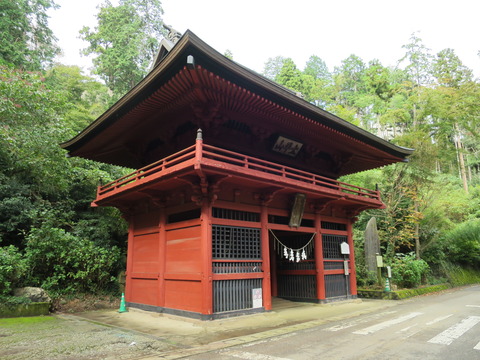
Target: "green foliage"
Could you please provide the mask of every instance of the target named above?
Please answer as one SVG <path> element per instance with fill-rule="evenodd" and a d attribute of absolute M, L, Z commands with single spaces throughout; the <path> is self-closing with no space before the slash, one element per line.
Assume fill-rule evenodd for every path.
<path fill-rule="evenodd" d="M 163 11 L 159 0 L 120 0 L 118 6 L 113 6 L 111 2 L 107 0 L 100 7 L 97 17 L 98 24 L 93 30 L 85 26 L 80 33 L 82 39 L 89 43 L 88 47 L 82 51 L 86 55 L 97 55 L 93 60 L 95 74 L 100 76 L 117 97 L 124 94 L 139 82 L 146 74 L 159 47 L 159 41 L 164 33 L 162 18 Z"/>
<path fill-rule="evenodd" d="M 444 234 L 442 242 L 446 256 L 451 262 L 462 265 L 480 269 L 480 219 L 476 219 L 474 220 L 468 221 L 458 224 L 456 227 Z"/>
<path fill-rule="evenodd" d="M 19 305 L 23 305 L 30 304 L 31 300 L 28 297 L 11 296 L 0 295 L 0 309 L 3 308 L 13 309 Z"/>
<path fill-rule="evenodd" d="M 455 286 L 461 286 L 473 284 L 480 284 L 480 269 L 474 269 L 453 264 L 447 262 L 443 264 L 443 269 L 447 276 L 449 283 Z"/>
<path fill-rule="evenodd" d="M 411 253 L 406 255 L 402 254 L 398 254 L 393 260 L 391 265 L 392 267 L 392 279 L 394 283 L 403 288 L 414 288 L 418 286 L 422 283 L 422 279 L 426 277 L 429 267 L 427 263 L 423 260 L 415 260 L 415 254 Z"/>
<path fill-rule="evenodd" d="M 283 65 L 287 60 L 288 59 L 281 56 L 275 56 L 277 57 L 269 58 L 267 61 L 264 66 L 264 69 L 262 73 L 264 76 L 273 81 L 275 80 L 282 69 Z"/>
<path fill-rule="evenodd" d="M 31 70 L 41 70 L 45 64 L 51 62 L 55 55 L 59 53 L 59 49 L 55 44 L 56 39 L 48 25 L 48 19 L 47 10 L 57 7 L 53 0 L 0 0 L 0 65 L 10 64 L 16 67 Z"/>
<path fill-rule="evenodd" d="M 410 298 L 416 296 L 437 292 L 449 289 L 451 285 L 447 284 L 437 284 L 432 286 L 428 286 L 410 289 L 404 289 L 393 291 L 387 292 L 382 290 L 362 289 L 358 289 L 358 295 L 363 298 L 387 299 L 392 300 L 400 300 Z"/>
<path fill-rule="evenodd" d="M 123 268 L 121 253 L 125 250 L 126 226 L 116 209 L 91 209 L 90 204 L 99 181 L 109 181 L 122 176 L 125 170 L 79 158 L 67 159 L 64 152 L 58 144 L 72 136 L 106 108 L 108 95 L 105 87 L 82 75 L 77 67 L 55 67 L 45 76 L 39 73 L 17 70 L 3 65 L 0 69 L 0 194 L 0 245 L 3 256 L 0 274 L 3 295 L 7 293 L 16 285 L 38 285 L 55 292 L 82 291 L 115 291 L 116 277 L 119 268 Z M 13 262 L 17 272 L 11 272 Z"/>
<path fill-rule="evenodd" d="M 10 295 L 13 289 L 19 284 L 20 284 L 27 270 L 27 266 L 21 254 L 16 247 L 12 246 L 0 247 L 0 296 Z"/>
<path fill-rule="evenodd" d="M 112 96 L 111 92 L 105 85 L 100 83 L 92 78 L 84 75 L 78 66 L 67 66 L 58 64 L 48 70 L 45 77 L 46 85 L 53 91 L 63 97 L 64 101 L 63 112 L 63 120 L 75 133 L 80 132 L 107 109 L 112 100 Z"/>
<path fill-rule="evenodd" d="M 25 257 L 30 271 L 28 279 L 32 284 L 57 293 L 66 293 L 74 291 L 89 292 L 100 292 L 110 288 L 115 284 L 115 277 L 111 276 L 118 271 L 121 265 L 121 252 L 119 248 L 114 246 L 107 248 L 97 245 L 93 241 L 77 237 L 58 228 L 53 227 L 46 222 L 41 228 L 32 229 L 26 238 L 27 243 L 25 251 Z"/>

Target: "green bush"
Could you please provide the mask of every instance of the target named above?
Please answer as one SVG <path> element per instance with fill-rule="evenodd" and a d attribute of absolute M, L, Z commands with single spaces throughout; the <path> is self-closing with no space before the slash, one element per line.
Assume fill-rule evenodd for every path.
<path fill-rule="evenodd" d="M 121 252 L 119 248 L 114 246 L 108 247 L 102 247 L 87 239 L 79 238 L 61 229 L 44 225 L 40 228 L 32 229 L 26 239 L 25 257 L 30 270 L 29 279 L 31 284 L 59 294 L 78 292 L 101 292 L 118 290 L 116 277 L 111 275 L 117 273 L 121 262 Z"/>
<path fill-rule="evenodd" d="M 0 248 L 0 296 L 5 295 L 9 295 L 12 291 L 14 287 L 19 286 L 27 270 L 26 263 L 22 257 L 21 253 L 17 249 L 17 248 L 12 245 L 10 246 Z"/>
<path fill-rule="evenodd" d="M 377 274 L 372 272 L 367 269 L 365 265 L 361 264 L 356 266 L 357 284 L 358 287 L 370 287 L 378 283 L 377 277 Z"/>
<path fill-rule="evenodd" d="M 13 309 L 17 307 L 19 305 L 24 305 L 29 304 L 32 302 L 29 298 L 21 296 L 10 296 L 0 295 L 0 309 L 2 308 Z"/>
<path fill-rule="evenodd" d="M 472 267 L 480 268 L 480 219 L 476 219 L 476 220 L 465 222 L 458 225 L 452 230 L 446 233 L 443 238 L 442 242 L 445 254 L 449 261 L 455 263 Z"/>
<path fill-rule="evenodd" d="M 458 265 L 453 264 L 444 262 L 442 265 L 443 270 L 447 277 L 450 284 L 454 286 L 460 286 L 472 284 L 480 283 L 480 270 L 471 268 L 463 268 Z"/>
<path fill-rule="evenodd" d="M 422 283 L 422 279 L 425 278 L 429 269 L 429 265 L 423 260 L 416 260 L 414 252 L 409 254 L 398 254 L 393 260 L 392 265 L 392 279 L 395 284 L 402 288 L 413 288 L 418 286 Z"/>

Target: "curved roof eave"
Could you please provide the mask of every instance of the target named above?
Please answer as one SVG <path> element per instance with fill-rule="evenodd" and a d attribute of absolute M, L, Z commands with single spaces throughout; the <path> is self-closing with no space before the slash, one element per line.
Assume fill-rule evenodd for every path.
<path fill-rule="evenodd" d="M 101 116 L 75 137 L 68 141 L 61 144 L 62 148 L 73 152 L 104 129 L 114 124 L 116 120 L 130 107 L 150 94 L 156 81 L 163 76 L 169 76 L 169 72 L 186 65 L 186 56 L 193 55 L 196 60 L 201 60 L 203 66 L 210 68 L 215 67 L 214 71 L 235 83 L 241 83 L 246 88 L 261 92 L 262 96 L 304 115 L 315 121 L 321 122 L 325 125 L 400 158 L 404 160 L 415 150 L 393 144 L 326 111 L 300 98 L 292 91 L 222 55 L 199 38 L 188 29 L 183 36 L 165 57 L 151 70 L 149 74 Z"/>

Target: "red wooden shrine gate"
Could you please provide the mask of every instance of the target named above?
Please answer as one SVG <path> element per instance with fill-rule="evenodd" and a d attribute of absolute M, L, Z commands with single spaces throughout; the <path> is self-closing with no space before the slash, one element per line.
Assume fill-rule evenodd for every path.
<path fill-rule="evenodd" d="M 362 207 L 380 205 L 379 193 L 252 157 L 203 144 L 200 136 L 195 146 L 152 164 L 116 181 L 99 188 L 95 205 L 121 198 L 144 198 L 136 207 L 122 210 L 129 215 L 130 226 L 128 248 L 126 299 L 128 305 L 145 309 L 208 319 L 240 313 L 268 310 L 272 308 L 272 295 L 294 300 L 319 302 L 356 296 L 354 257 L 346 259 L 350 275 L 344 275 L 344 255 L 340 254 L 340 243 L 347 242 L 353 254 L 353 241 L 351 232 L 352 216 L 348 217 L 342 204 L 357 204 Z M 292 203 L 300 190 L 306 194 L 306 207 L 298 227 L 290 226 Z M 305 248 L 304 259 L 299 259 L 296 249 Z M 284 250 L 295 252 L 293 260 L 284 256 Z M 261 301 L 255 301 L 255 294 L 261 294 Z M 168 192 L 159 189 L 168 185 Z M 335 211 L 344 216 L 334 216 Z M 186 198 L 196 200 L 189 203 Z"/>
<path fill-rule="evenodd" d="M 151 72 L 134 88 L 81 133 L 62 145 L 71 155 L 136 169 L 133 173 L 100 187 L 93 205 L 118 207 L 129 222 L 126 299 L 130 306 L 206 319 L 272 309 L 272 296 L 305 301 L 325 301 L 356 296 L 354 256 L 340 253 L 340 244 L 344 243 L 353 255 L 352 223 L 361 210 L 383 207 L 378 191 L 365 189 L 338 181 L 341 176 L 406 160 L 412 150 L 393 145 L 305 101 L 293 92 L 233 62 L 211 48 L 188 30 L 177 43 L 162 46 Z M 198 128 L 204 129 L 205 143 L 200 135 L 193 143 Z"/>

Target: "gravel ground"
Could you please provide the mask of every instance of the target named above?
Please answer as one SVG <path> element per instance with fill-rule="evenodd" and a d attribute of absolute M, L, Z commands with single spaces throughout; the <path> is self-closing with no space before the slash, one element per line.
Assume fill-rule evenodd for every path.
<path fill-rule="evenodd" d="M 164 339 L 117 328 L 102 325 L 82 320 L 66 315 L 23 318 L 0 319 L 0 360 L 39 359 L 132 359 L 157 355 L 161 353 L 179 347 L 169 343 Z"/>

